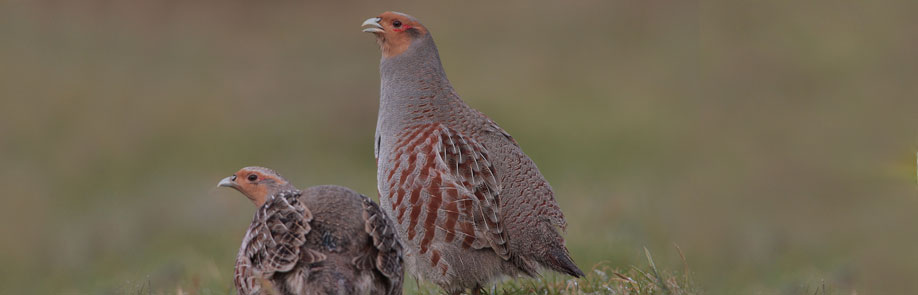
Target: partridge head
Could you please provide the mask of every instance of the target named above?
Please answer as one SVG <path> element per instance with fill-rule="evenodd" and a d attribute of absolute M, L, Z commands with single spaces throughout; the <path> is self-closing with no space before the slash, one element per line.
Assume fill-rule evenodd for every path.
<path fill-rule="evenodd" d="M 427 29 L 417 20 L 413 17 L 402 13 L 389 11 L 381 14 L 377 17 L 367 19 L 362 26 L 369 26 L 362 31 L 375 34 L 379 45 L 385 57 L 396 56 L 408 49 L 412 42 L 423 36 L 428 34 Z"/>
<path fill-rule="evenodd" d="M 237 190 L 247 197 L 254 203 L 256 207 L 261 207 L 266 201 L 268 197 L 285 190 L 293 190 L 297 189 L 285 179 L 272 169 L 254 166 L 250 166 L 241 169 L 232 175 L 221 180 L 217 185 L 221 187 L 229 187 Z"/>

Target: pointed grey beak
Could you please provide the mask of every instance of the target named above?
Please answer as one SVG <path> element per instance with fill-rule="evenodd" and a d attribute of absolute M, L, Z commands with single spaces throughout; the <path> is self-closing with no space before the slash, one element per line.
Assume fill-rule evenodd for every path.
<path fill-rule="evenodd" d="M 383 27 L 378 22 L 382 19 L 378 17 L 368 19 L 362 23 L 362 26 L 373 26 L 371 27 L 365 28 L 362 30 L 363 32 L 376 33 L 380 33 L 384 32 Z"/>
<path fill-rule="evenodd" d="M 234 180 L 235 180 L 235 175 L 233 176 L 227 177 L 223 179 L 218 183 L 218 187 L 235 187 L 236 184 Z"/>

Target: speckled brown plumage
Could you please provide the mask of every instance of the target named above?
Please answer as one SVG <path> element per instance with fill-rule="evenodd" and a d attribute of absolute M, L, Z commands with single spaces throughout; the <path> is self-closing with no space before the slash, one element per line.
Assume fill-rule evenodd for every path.
<path fill-rule="evenodd" d="M 535 275 L 544 268 L 575 276 L 584 275 L 570 257 L 560 233 L 567 225 L 549 185 L 536 166 L 510 135 L 486 116 L 463 102 L 452 87 L 441 65 L 438 51 L 428 30 L 413 17 L 401 13 L 387 12 L 363 22 L 370 28 L 363 30 L 375 34 L 383 54 L 380 66 L 381 80 L 380 107 L 375 140 L 377 163 L 377 179 L 381 206 L 395 221 L 406 249 L 405 260 L 409 272 L 444 288 L 447 292 L 458 293 L 470 287 L 475 293 L 481 286 L 506 275 Z"/>
<path fill-rule="evenodd" d="M 259 206 L 244 238 L 236 261 L 234 283 L 240 294 L 402 294 L 402 247 L 397 238 L 397 232 L 384 212 L 370 199 L 344 187 L 327 185 L 312 187 L 302 191 L 298 190 L 272 170 L 260 167 L 247 167 L 220 182 L 220 186 L 236 188 Z"/>

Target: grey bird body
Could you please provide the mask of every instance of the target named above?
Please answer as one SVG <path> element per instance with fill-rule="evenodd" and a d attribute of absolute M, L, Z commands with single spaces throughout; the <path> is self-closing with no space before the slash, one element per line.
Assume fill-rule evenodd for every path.
<path fill-rule="evenodd" d="M 534 275 L 544 268 L 576 276 L 583 275 L 570 257 L 559 231 L 567 226 L 554 197 L 552 190 L 535 165 L 511 136 L 486 116 L 464 103 L 451 86 L 443 69 L 432 36 L 424 29 L 413 33 L 410 44 L 397 54 L 383 57 L 380 65 L 381 81 L 380 107 L 376 133 L 377 180 L 381 206 L 395 222 L 406 247 L 405 262 L 410 273 L 439 285 L 453 294 L 469 288 L 474 290 L 503 276 Z M 393 14 L 392 18 L 422 28 L 413 18 L 400 14 Z M 377 33 L 383 43 L 387 42 L 385 33 Z M 388 18 L 384 13 L 379 22 L 386 22 Z"/>

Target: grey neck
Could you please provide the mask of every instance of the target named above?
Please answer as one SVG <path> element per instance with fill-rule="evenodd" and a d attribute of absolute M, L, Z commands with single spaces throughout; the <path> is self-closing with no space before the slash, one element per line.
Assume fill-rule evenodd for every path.
<path fill-rule="evenodd" d="M 419 99 L 427 100 L 436 104 L 447 101 L 435 101 L 453 99 L 452 87 L 443 69 L 436 46 L 429 33 L 413 41 L 412 45 L 402 53 L 396 56 L 382 58 L 380 65 L 381 83 L 381 90 L 380 103 L 381 111 L 391 108 L 404 107 Z"/>

